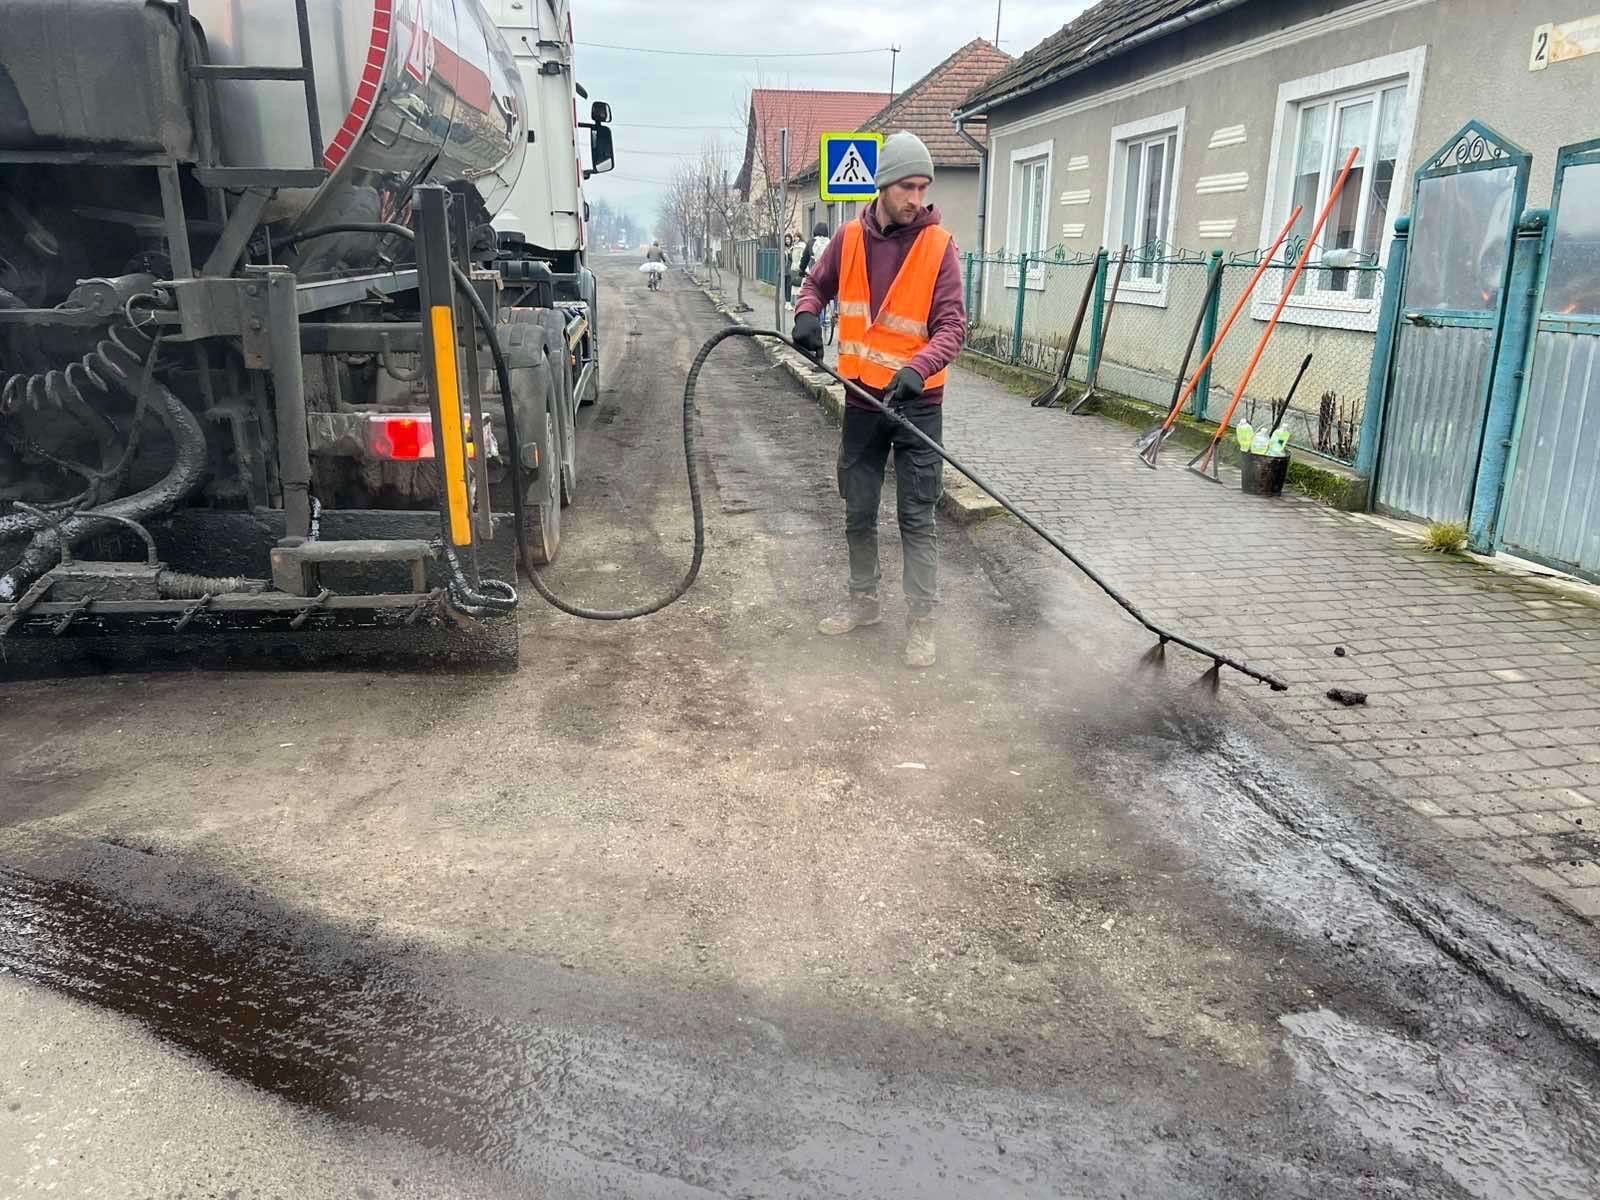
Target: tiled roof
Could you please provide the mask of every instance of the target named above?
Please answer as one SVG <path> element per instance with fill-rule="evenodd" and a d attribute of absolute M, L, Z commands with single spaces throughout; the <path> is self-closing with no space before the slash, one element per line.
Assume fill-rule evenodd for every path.
<path fill-rule="evenodd" d="M 957 107 L 970 112 L 1005 94 L 1029 92 L 1045 86 L 1053 79 L 1093 59 L 1113 56 L 1132 39 L 1169 21 L 1214 5 L 1216 0 L 1102 0 L 1023 55 L 1008 68 L 974 89 Z"/>
<path fill-rule="evenodd" d="M 822 132 L 854 130 L 892 98 L 884 92 L 828 91 L 793 89 L 752 89 L 747 134 L 747 143 L 743 165 L 735 186 L 747 196 L 756 166 L 756 138 L 758 130 L 764 141 L 766 160 L 776 169 L 780 151 L 780 130 L 789 128 L 789 164 L 791 177 L 802 174 L 816 163 Z"/>
<path fill-rule="evenodd" d="M 963 46 L 859 126 L 860 130 L 890 133 L 907 130 L 919 137 L 928 147 L 936 166 L 978 166 L 979 154 L 958 136 L 951 120 L 952 111 L 975 88 L 1010 64 L 1012 58 L 980 37 Z M 980 144 L 986 139 L 986 127 L 980 123 L 969 131 Z M 802 178 L 815 178 L 815 162 Z"/>

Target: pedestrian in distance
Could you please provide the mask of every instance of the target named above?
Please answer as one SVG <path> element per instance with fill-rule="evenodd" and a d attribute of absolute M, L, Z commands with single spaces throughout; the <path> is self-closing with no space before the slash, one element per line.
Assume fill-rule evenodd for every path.
<path fill-rule="evenodd" d="M 819 361 L 824 350 L 820 314 L 829 301 L 838 301 L 839 370 L 935 442 L 942 439 L 942 407 L 948 367 L 961 350 L 966 321 L 957 247 L 927 197 L 935 172 L 928 148 L 914 135 L 903 130 L 886 139 L 879 153 L 876 200 L 828 242 L 804 283 L 796 307 L 792 340 Z M 908 667 L 924 668 L 936 662 L 934 616 L 937 603 L 938 554 L 936 508 L 942 492 L 942 458 L 894 420 L 848 394 L 837 469 L 840 493 L 845 503 L 849 572 L 848 593 L 838 610 L 819 622 L 819 632 L 832 637 L 881 622 L 878 515 L 887 460 L 894 454 L 908 624 L 904 655 Z"/>
<path fill-rule="evenodd" d="M 799 262 L 799 275 L 802 281 L 808 276 L 827 247 L 830 236 L 826 222 L 819 221 L 814 224 L 811 237 L 805 246 Z"/>
<path fill-rule="evenodd" d="M 802 262 L 806 244 L 797 234 L 785 234 L 784 266 L 785 271 L 786 303 L 793 307 L 795 290 L 799 288 L 804 274 Z"/>

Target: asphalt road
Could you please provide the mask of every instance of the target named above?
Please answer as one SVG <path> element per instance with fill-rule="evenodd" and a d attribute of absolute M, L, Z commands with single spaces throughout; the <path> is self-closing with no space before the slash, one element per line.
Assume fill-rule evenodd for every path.
<path fill-rule="evenodd" d="M 1007 525 L 946 532 L 940 666 L 917 675 L 899 665 L 898 546 L 886 511 L 888 621 L 840 641 L 815 636 L 814 618 L 842 589 L 843 545 L 829 422 L 749 344 L 720 349 L 699 398 L 711 547 L 699 585 L 668 613 L 630 625 L 586 625 L 528 601 L 515 676 L 337 672 L 123 675 L 7 685 L 0 698 L 0 1195 L 288 1197 L 1515 1197 L 1590 1200 L 1600 1185 L 1600 1055 L 1579 1018 L 1595 993 L 1585 965 L 1513 937 L 1393 851 L 1353 795 L 1235 707 L 1188 686 L 1194 672 L 1140 673 L 1136 630 Z M 677 413 L 689 357 L 721 320 L 679 274 L 650 295 L 633 259 L 604 261 L 606 360 L 600 404 L 584 412 L 580 487 L 551 584 L 586 604 L 619 606 L 675 580 L 691 549 Z M 1505 951 L 1499 976 L 1469 952 L 1485 939 Z"/>

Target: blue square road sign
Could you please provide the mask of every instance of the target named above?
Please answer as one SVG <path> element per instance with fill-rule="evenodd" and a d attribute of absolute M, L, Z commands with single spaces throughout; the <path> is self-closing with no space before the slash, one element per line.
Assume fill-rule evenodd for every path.
<path fill-rule="evenodd" d="M 879 133 L 832 132 L 822 134 L 819 173 L 821 199 L 828 202 L 872 200 L 878 193 L 874 180 L 883 135 Z"/>

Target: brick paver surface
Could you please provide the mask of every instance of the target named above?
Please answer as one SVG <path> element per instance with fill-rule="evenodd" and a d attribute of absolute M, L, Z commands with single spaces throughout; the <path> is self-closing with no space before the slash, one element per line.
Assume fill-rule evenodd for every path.
<path fill-rule="evenodd" d="M 1296 722 L 1300 735 L 1431 822 L 1441 835 L 1510 868 L 1578 913 L 1600 919 L 1600 611 L 1533 581 L 1433 553 L 1372 524 L 1294 496 L 1271 500 L 1241 495 L 1235 475 L 1216 487 L 1183 469 L 1191 453 L 1170 445 L 1154 473 L 1136 461 L 1132 430 L 1106 420 L 1037 409 L 1000 383 L 956 366 L 948 392 L 944 434 L 949 447 L 1087 557 L 1110 581 L 1130 591 L 1147 614 L 1265 666 L 1295 684 L 1271 702 Z M 1369 692 L 1368 705 L 1342 708 L 1324 696 L 1332 686 Z"/>
<path fill-rule="evenodd" d="M 1136 461 L 1128 426 L 1036 408 L 1006 386 L 962 367 L 952 367 L 944 429 L 949 448 L 1076 549 L 1151 617 L 1282 676 L 1294 685 L 1270 703 L 1296 726 L 1297 735 L 1432 823 L 1439 835 L 1515 872 L 1578 914 L 1600 920 L 1600 609 L 1563 597 L 1537 582 L 1432 553 L 1379 527 L 1292 495 L 1272 500 L 1244 496 L 1225 468 L 1225 486 L 1206 483 L 1183 469 L 1191 453 L 1170 445 L 1154 473 Z M 1325 698 L 1332 686 L 1368 692 L 1368 705 L 1345 708 Z M 749 323 L 771 327 L 771 298 L 749 292 Z"/>

